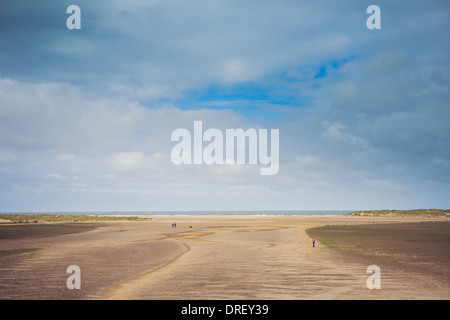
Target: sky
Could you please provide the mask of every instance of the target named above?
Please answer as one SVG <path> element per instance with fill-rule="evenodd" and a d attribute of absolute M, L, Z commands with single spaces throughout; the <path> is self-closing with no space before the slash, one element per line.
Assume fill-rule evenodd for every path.
<path fill-rule="evenodd" d="M 350 0 L 335 1 L 201 0 L 130 0 L 126 1 L 46 0 L 42 1 L 2 0 L 0 4 L 0 212 L 184 211 L 235 210 L 340 210 L 450 208 L 450 25 L 450 2 L 443 0 L 418 1 Z M 225 133 L 227 129 L 279 129 L 279 171 L 273 175 L 260 175 L 260 164 L 174 164 L 170 154 L 176 142 L 170 140 L 172 132 L 181 127 L 193 132 L 194 121 L 202 121 L 204 129 L 215 128 Z M 70 4 L 80 7 L 81 29 L 69 29 L 66 23 L 73 13 L 66 13 Z M 379 6 L 381 29 L 369 29 L 366 22 L 372 14 L 365 11 L 372 4 Z"/>

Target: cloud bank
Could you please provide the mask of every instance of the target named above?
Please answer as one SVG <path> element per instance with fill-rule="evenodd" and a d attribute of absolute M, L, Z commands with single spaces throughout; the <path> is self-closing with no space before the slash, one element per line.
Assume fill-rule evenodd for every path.
<path fill-rule="evenodd" d="M 324 2 L 284 1 L 189 1 L 116 1 L 100 2 L 78 1 L 82 14 L 81 30 L 67 30 L 66 25 L 68 1 L 25 2 L 7 0 L 0 5 L 0 74 L 0 211 L 243 210 L 308 210 L 449 207 L 450 175 L 449 47 L 447 43 L 449 3 L 441 1 L 378 1 L 382 15 L 382 30 L 367 30 L 365 9 L 372 3 L 361 1 Z M 280 129 L 280 171 L 275 176 L 261 176 L 256 165 L 174 165 L 170 157 L 172 148 L 171 133 L 178 128 L 192 129 L 195 120 L 202 120 L 204 128 Z"/>

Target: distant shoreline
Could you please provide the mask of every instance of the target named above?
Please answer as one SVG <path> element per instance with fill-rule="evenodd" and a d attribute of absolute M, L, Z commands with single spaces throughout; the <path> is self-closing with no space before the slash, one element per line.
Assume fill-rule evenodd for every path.
<path fill-rule="evenodd" d="M 255 217 L 284 216 L 307 216 L 311 217 L 318 216 L 354 216 L 377 217 L 450 217 L 450 209 L 416 209 L 412 210 L 362 210 L 358 211 L 346 210 L 303 210 L 293 211 L 273 210 L 231 211 L 127 211 L 71 212 L 0 212 L 0 220 L 9 220 L 13 222 L 34 222 L 39 221 L 58 222 L 97 221 L 126 220 L 146 220 L 159 217 L 175 217 L 206 216 Z"/>
<path fill-rule="evenodd" d="M 8 219 L 7 216 L 16 220 L 42 220 L 49 219 L 53 221 L 71 221 L 83 219 L 89 221 L 104 220 L 111 220 L 112 217 L 115 220 L 128 220 L 149 219 L 159 217 L 173 217 L 210 216 L 224 216 L 237 217 L 241 216 L 245 217 L 254 216 L 254 217 L 261 216 L 261 217 L 274 216 L 343 216 L 353 211 L 351 210 L 301 210 L 297 211 L 269 210 L 254 210 L 250 211 L 122 211 L 110 212 L 106 211 L 90 212 L 0 212 L 0 219 Z"/>

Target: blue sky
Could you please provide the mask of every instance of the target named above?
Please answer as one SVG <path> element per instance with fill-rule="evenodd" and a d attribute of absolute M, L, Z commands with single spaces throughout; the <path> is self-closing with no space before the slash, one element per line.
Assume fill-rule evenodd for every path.
<path fill-rule="evenodd" d="M 140 0 L 120 1 L 46 1 L 3 0 L 0 7 L 0 211 L 245 210 L 293 210 L 450 208 L 450 183 L 449 32 L 450 4 L 444 0 L 422 1 L 267 1 L 207 0 L 185 1 Z M 178 128 L 192 129 L 194 120 L 202 120 L 204 128 L 263 128 L 280 130 L 280 170 L 276 176 L 260 176 L 258 165 L 195 165 L 175 166 L 171 160 L 171 132 Z M 381 30 L 368 30 L 366 8 L 373 3 L 381 7 Z M 66 9 L 71 3 L 81 7 L 81 30 L 68 30 Z"/>

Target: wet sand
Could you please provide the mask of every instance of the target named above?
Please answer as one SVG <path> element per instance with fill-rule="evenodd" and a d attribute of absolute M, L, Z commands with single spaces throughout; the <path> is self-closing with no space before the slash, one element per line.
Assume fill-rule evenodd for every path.
<path fill-rule="evenodd" d="M 439 264 L 437 268 L 405 269 L 405 262 L 410 261 L 414 264 L 414 249 L 397 262 L 391 260 L 386 265 L 379 259 L 372 262 L 370 256 L 364 255 L 365 259 L 323 245 L 319 236 L 317 245 L 314 249 L 305 229 L 327 225 L 350 225 L 407 223 L 426 221 L 450 221 L 448 218 L 392 218 L 370 217 L 295 217 L 291 216 L 269 217 L 162 217 L 147 221 L 125 221 L 89 223 L 90 230 L 77 233 L 27 237 L 3 237 L 0 241 L 0 299 L 185 299 L 189 300 L 206 299 L 384 299 L 450 299 L 450 281 L 444 261 L 429 261 L 430 265 Z M 369 276 L 365 271 L 370 264 L 381 264 L 381 290 L 369 290 L 365 282 Z M 70 275 L 65 272 L 69 265 L 78 265 L 81 270 L 81 289 L 69 290 L 65 284 Z M 383 249 L 377 249 L 376 255 L 383 255 Z M 0 233 L 6 228 L 14 225 L 0 226 Z M 177 228 L 170 226 L 176 221 Z M 77 224 L 86 227 L 82 222 Z"/>

